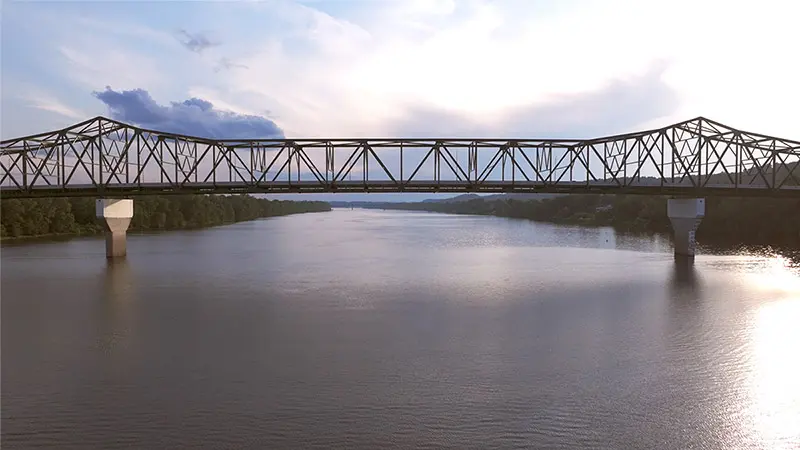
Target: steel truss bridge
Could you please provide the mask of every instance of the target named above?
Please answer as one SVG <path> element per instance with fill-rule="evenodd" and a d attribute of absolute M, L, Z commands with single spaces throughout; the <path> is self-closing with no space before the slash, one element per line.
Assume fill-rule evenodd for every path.
<path fill-rule="evenodd" d="M 223 139 L 208 139 L 144 129 L 98 116 L 64 129 L 0 142 L 0 198 L 75 196 L 114 197 L 154 194 L 314 193 L 333 192 L 434 192 L 605 193 L 692 196 L 748 196 L 800 198 L 800 142 L 737 130 L 702 117 L 653 130 L 591 139 Z"/>

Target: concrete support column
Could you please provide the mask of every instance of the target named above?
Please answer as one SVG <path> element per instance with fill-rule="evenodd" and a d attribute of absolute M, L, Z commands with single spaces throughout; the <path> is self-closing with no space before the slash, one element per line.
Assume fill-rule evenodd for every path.
<path fill-rule="evenodd" d="M 693 257 L 695 254 L 695 233 L 705 213 L 705 201 L 701 198 L 673 198 L 668 200 L 668 214 L 674 233 L 674 247 L 676 256 L 684 256 Z"/>
<path fill-rule="evenodd" d="M 106 254 L 108 258 L 121 258 L 126 256 L 126 240 L 127 230 L 133 216 L 133 199 L 98 199 L 96 202 L 96 216 L 103 219 L 106 230 Z"/>

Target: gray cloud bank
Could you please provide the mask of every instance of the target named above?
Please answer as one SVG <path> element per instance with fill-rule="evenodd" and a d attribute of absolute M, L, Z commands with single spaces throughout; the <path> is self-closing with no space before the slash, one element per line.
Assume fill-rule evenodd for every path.
<path fill-rule="evenodd" d="M 263 117 L 216 110 L 210 102 L 195 97 L 181 102 L 173 102 L 167 106 L 158 105 L 146 90 L 139 89 L 116 91 L 107 86 L 104 91 L 93 92 L 94 96 L 106 105 L 113 119 L 137 125 L 141 127 L 166 132 L 213 139 L 255 139 L 284 138 L 284 131 L 272 121 Z"/>

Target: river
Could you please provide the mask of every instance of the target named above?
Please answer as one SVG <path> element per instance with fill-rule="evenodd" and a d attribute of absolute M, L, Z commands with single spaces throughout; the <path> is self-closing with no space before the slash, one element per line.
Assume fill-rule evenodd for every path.
<path fill-rule="evenodd" d="M 126 262 L 107 265 L 101 238 L 2 247 L 2 448 L 223 448 L 668 448 L 672 449 L 795 448 L 800 445 L 800 276 L 790 260 L 772 254 L 698 255 L 693 266 L 674 263 L 668 239 L 616 236 L 613 230 L 559 226 L 492 217 L 375 210 L 336 210 L 328 212 L 279 217 L 201 230 L 130 236 Z"/>

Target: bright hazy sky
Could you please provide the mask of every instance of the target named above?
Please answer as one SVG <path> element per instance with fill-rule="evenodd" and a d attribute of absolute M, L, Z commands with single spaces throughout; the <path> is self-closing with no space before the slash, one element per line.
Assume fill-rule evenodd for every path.
<path fill-rule="evenodd" d="M 800 34 L 800 2 L 788 0 L 769 1 L 525 0 L 388 0 L 164 1 L 2 2 L 2 136 L 6 138 L 63 127 L 98 114 L 153 128 L 226 137 L 462 136 L 589 137 L 666 124 L 702 115 L 741 129 L 800 138 Z"/>

